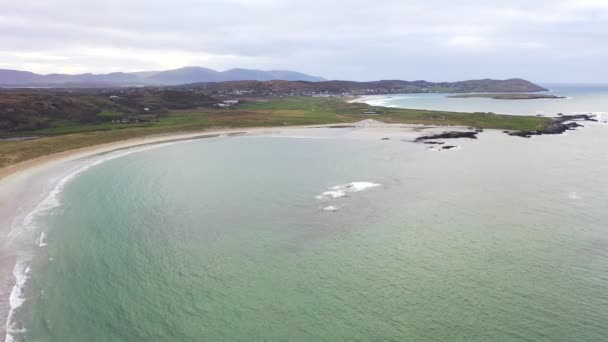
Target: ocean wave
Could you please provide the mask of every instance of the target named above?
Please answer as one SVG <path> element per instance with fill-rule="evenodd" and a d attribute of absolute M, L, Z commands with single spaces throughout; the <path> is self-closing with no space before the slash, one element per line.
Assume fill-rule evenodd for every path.
<path fill-rule="evenodd" d="M 390 97 L 377 97 L 373 98 L 364 98 L 360 100 L 360 102 L 365 103 L 372 106 L 380 106 L 387 107 L 391 106 L 390 103 L 394 98 Z"/>
<path fill-rule="evenodd" d="M 406 95 L 381 96 L 376 95 L 376 96 L 365 97 L 361 98 L 358 102 L 365 103 L 372 106 L 379 106 L 393 108 L 398 108 L 401 106 L 392 102 L 396 101 L 401 100 L 407 100 L 423 98 L 422 96 Z"/>
<path fill-rule="evenodd" d="M 22 219 L 18 219 L 13 224 L 9 233 L 9 241 L 14 239 L 22 234 L 26 234 L 38 230 L 37 220 L 46 214 L 51 210 L 59 207 L 61 203 L 59 197 L 68 183 L 84 172 L 104 162 L 119 158 L 135 153 L 163 146 L 173 144 L 173 142 L 168 143 L 156 144 L 107 154 L 93 159 L 87 164 L 77 168 L 58 181 L 55 186 L 43 200 L 30 212 Z M 25 251 L 21 251 L 21 255 L 18 256 L 13 272 L 15 283 L 11 291 L 9 299 L 9 309 L 6 324 L 6 334 L 5 341 L 10 342 L 14 341 L 14 336 L 25 333 L 25 329 L 23 329 L 15 319 L 15 315 L 17 311 L 26 301 L 24 294 L 25 287 L 30 276 L 30 264 L 33 257 L 32 253 Z M 43 231 L 35 242 L 38 247 L 42 247 L 46 246 L 46 235 Z"/>
<path fill-rule="evenodd" d="M 6 335 L 5 342 L 13 342 L 16 335 L 24 334 L 26 330 L 18 326 L 14 319 L 15 309 L 23 305 L 25 301 L 24 292 L 26 284 L 29 278 L 29 274 L 31 270 L 26 261 L 21 260 L 17 262 L 13 271 L 13 275 L 15 279 L 15 283 L 13 286 L 9 299 L 10 310 L 7 317 L 6 328 Z"/>
<path fill-rule="evenodd" d="M 316 197 L 317 200 L 326 200 L 324 201 L 345 197 L 350 193 L 360 192 L 369 189 L 381 186 L 381 184 L 374 183 L 370 182 L 353 182 L 345 184 L 331 187 L 326 191 Z"/>
<path fill-rule="evenodd" d="M 46 239 L 46 233 L 42 231 L 37 241 L 37 245 L 42 248 L 47 246 Z"/>

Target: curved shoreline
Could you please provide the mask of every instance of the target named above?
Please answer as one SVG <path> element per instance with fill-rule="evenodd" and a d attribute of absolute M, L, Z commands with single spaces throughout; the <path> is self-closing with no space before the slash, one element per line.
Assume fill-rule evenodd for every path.
<path fill-rule="evenodd" d="M 71 173 L 64 165 L 83 158 L 99 156 L 119 151 L 176 142 L 225 136 L 271 134 L 281 134 L 289 131 L 298 130 L 337 128 L 355 128 L 354 138 L 368 137 L 377 140 L 389 140 L 395 138 L 405 141 L 415 142 L 422 137 L 446 133 L 447 126 L 432 126 L 428 125 L 387 123 L 369 119 L 357 123 L 296 126 L 266 127 L 257 127 L 236 129 L 210 130 L 186 133 L 171 133 L 141 137 L 84 147 L 52 154 L 0 168 L 0 234 L 5 237 L 0 245 L 0 322 L 0 336 L 5 336 L 8 328 L 6 324 L 10 307 L 9 297 L 18 278 L 14 272 L 18 256 L 17 250 L 6 239 L 23 203 L 37 197 L 38 203 L 46 197 L 39 197 L 43 188 L 51 183 L 53 172 L 61 174 L 63 178 Z M 471 132 L 471 128 L 460 126 L 449 126 L 450 133 Z M 57 171 L 63 167 L 63 173 Z"/>
<path fill-rule="evenodd" d="M 36 205 L 45 200 L 48 194 L 61 180 L 73 171 L 64 167 L 69 163 L 84 158 L 92 157 L 135 148 L 192 140 L 226 136 L 269 134 L 278 134 L 297 129 L 332 128 L 349 128 L 362 129 L 363 134 L 376 140 L 387 135 L 406 137 L 413 141 L 420 136 L 430 133 L 438 133 L 446 129 L 442 126 L 434 126 L 411 124 L 397 124 L 385 123 L 373 120 L 365 120 L 359 123 L 354 123 L 346 126 L 333 124 L 320 125 L 270 127 L 258 127 L 238 129 L 213 130 L 188 133 L 177 133 L 165 134 L 136 138 L 90 146 L 56 153 L 11 165 L 0 169 L 0 233 L 3 237 L 0 247 L 0 336 L 7 336 L 8 323 L 11 295 L 18 280 L 18 275 L 14 272 L 19 256 L 19 250 L 12 245 L 8 238 L 18 214 L 23 214 L 24 203 L 32 203 L 35 197 L 35 205 L 30 205 L 30 211 L 35 210 Z M 464 126 L 450 126 L 454 130 L 468 130 Z M 59 174 L 59 182 L 55 177 Z M 54 183 L 48 180 L 54 178 Z M 20 294 L 21 289 L 15 291 Z"/>
<path fill-rule="evenodd" d="M 0 247 L 0 339 L 11 340 L 7 333 L 9 326 L 9 314 L 11 310 L 11 301 L 19 300 L 18 296 L 21 290 L 17 284 L 20 280 L 16 270 L 19 254 L 9 237 L 11 231 L 24 202 L 36 193 L 36 183 L 32 184 L 33 180 L 39 178 L 43 179 L 50 176 L 50 170 L 72 161 L 134 148 L 157 145 L 175 142 L 224 136 L 229 136 L 252 133 L 261 133 L 275 131 L 277 129 L 261 128 L 249 128 L 251 129 L 202 131 L 193 133 L 179 133 L 156 135 L 119 141 L 75 149 L 56 153 L 11 165 L 0 169 L 0 233 L 2 237 Z"/>

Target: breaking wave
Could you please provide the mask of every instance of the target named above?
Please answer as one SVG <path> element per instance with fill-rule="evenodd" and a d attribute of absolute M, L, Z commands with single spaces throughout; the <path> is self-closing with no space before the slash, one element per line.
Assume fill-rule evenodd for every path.
<path fill-rule="evenodd" d="M 346 184 L 338 185 L 331 187 L 326 191 L 315 197 L 317 198 L 315 199 L 326 202 L 344 197 L 347 197 L 350 193 L 354 193 L 363 191 L 381 186 L 381 184 L 369 182 L 352 182 Z M 323 211 L 327 211 L 334 212 L 339 210 L 340 208 L 333 205 L 329 205 L 322 208 Z"/>

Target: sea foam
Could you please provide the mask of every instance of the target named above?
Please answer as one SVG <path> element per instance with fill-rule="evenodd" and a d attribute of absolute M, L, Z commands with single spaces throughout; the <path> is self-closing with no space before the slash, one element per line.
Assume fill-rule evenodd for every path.
<path fill-rule="evenodd" d="M 37 241 L 37 245 L 42 248 L 47 246 L 46 240 L 46 236 L 45 232 L 41 232 L 41 233 Z"/>
<path fill-rule="evenodd" d="M 377 187 L 382 185 L 377 183 L 367 182 L 353 182 L 345 184 L 331 187 L 326 191 L 315 197 L 319 200 L 325 200 L 325 201 L 338 198 L 345 197 L 350 193 L 360 192 L 368 189 Z"/>

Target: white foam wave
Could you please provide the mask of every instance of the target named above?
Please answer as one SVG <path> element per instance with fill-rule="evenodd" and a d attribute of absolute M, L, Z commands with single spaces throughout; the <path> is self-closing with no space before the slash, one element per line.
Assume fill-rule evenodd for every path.
<path fill-rule="evenodd" d="M 324 211 L 334 212 L 339 210 L 339 208 L 335 206 L 331 205 L 329 206 L 327 206 L 322 209 Z"/>
<path fill-rule="evenodd" d="M 70 173 L 58 181 L 58 182 L 43 201 L 38 204 L 29 214 L 28 213 L 20 224 L 14 224 L 8 237 L 11 237 L 23 230 L 30 230 L 35 227 L 34 222 L 38 217 L 55 208 L 60 205 L 58 198 L 59 195 L 64 189 L 67 184 L 79 175 L 93 167 L 108 161 L 126 156 L 135 153 L 159 147 L 168 145 L 173 143 L 167 143 L 163 144 L 151 145 L 140 148 L 108 154 L 102 157 L 95 159 L 90 163 L 80 167 Z"/>
<path fill-rule="evenodd" d="M 13 271 L 13 275 L 15 278 L 15 283 L 13 286 L 9 299 L 10 310 L 9 311 L 6 324 L 6 333 L 5 342 L 13 342 L 15 336 L 26 333 L 25 329 L 18 327 L 16 322 L 14 322 L 15 309 L 21 306 L 26 301 L 23 293 L 31 270 L 26 261 L 18 261 L 15 266 Z"/>
<path fill-rule="evenodd" d="M 396 99 L 407 98 L 417 98 L 415 97 L 404 97 L 396 96 L 398 97 L 393 96 L 389 97 L 380 97 L 376 95 L 377 96 L 364 97 L 354 102 L 365 103 L 371 106 L 378 106 L 395 108 L 399 106 L 391 103 Z"/>
<path fill-rule="evenodd" d="M 45 232 L 41 232 L 41 233 L 37 241 L 37 245 L 42 248 L 47 246 L 46 240 L 46 236 Z"/>
<path fill-rule="evenodd" d="M 60 205 L 59 195 L 68 183 L 79 175 L 95 166 L 105 162 L 139 152 L 159 147 L 168 145 L 173 143 L 163 143 L 112 153 L 95 158 L 89 163 L 76 169 L 59 180 L 55 186 L 43 200 L 29 213 L 21 220 L 13 223 L 9 235 L 9 239 L 13 239 L 20 234 L 34 231 L 38 228 L 36 223 L 37 219 Z M 24 293 L 25 287 L 29 278 L 30 269 L 29 265 L 32 257 L 31 253 L 23 252 L 17 259 L 13 272 L 15 283 L 11 291 L 9 301 L 10 305 L 6 323 L 6 334 L 5 341 L 10 342 L 14 341 L 14 336 L 25 333 L 25 331 L 14 319 L 17 309 L 23 305 L 26 300 Z M 37 246 L 42 247 L 46 246 L 46 235 L 43 231 L 36 242 Z"/>
<path fill-rule="evenodd" d="M 382 185 L 377 183 L 367 182 L 353 182 L 345 184 L 335 186 L 328 188 L 330 189 L 315 197 L 319 200 L 328 200 L 335 199 L 347 196 L 349 193 L 360 192 L 368 189 L 377 187 Z"/>
<path fill-rule="evenodd" d="M 380 99 L 369 99 L 362 101 L 365 103 L 372 106 L 382 106 L 386 107 L 389 103 L 391 99 L 389 98 L 384 98 Z"/>

